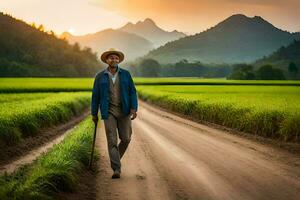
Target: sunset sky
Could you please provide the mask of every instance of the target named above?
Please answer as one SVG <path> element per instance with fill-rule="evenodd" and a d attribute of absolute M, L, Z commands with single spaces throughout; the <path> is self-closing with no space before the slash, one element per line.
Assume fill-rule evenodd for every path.
<path fill-rule="evenodd" d="M 176 30 L 191 34 L 198 33 L 211 27 L 233 14 L 241 13 L 251 17 L 258 15 L 270 22 L 277 27 L 291 32 L 300 31 L 300 14 L 299 10 L 300 6 L 300 0 L 203 0 L 106 0 L 10 0 L 0 0 L 0 11 L 6 13 L 10 14 L 29 23 L 35 22 L 37 25 L 43 24 L 47 30 L 52 30 L 59 34 L 64 31 L 68 31 L 75 35 L 79 35 L 96 32 L 108 28 L 118 28 L 130 21 L 134 23 L 149 18 L 153 19 L 158 26 L 168 31 Z"/>

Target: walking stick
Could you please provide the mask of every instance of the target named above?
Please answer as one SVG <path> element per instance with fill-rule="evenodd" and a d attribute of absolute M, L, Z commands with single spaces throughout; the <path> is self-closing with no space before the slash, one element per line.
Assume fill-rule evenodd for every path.
<path fill-rule="evenodd" d="M 95 143 L 96 137 L 97 127 L 97 123 L 95 123 L 94 134 L 92 148 L 91 155 L 89 163 L 89 169 L 93 168 L 92 167 L 93 158 L 94 150 Z"/>

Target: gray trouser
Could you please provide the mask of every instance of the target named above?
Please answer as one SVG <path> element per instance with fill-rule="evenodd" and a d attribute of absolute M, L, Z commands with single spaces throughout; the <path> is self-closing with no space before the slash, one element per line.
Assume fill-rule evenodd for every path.
<path fill-rule="evenodd" d="M 110 159 L 111 167 L 113 170 L 117 169 L 121 169 L 121 163 L 120 161 L 126 150 L 130 142 L 131 138 L 132 131 L 131 120 L 131 116 L 130 114 L 126 116 L 124 115 L 120 115 L 116 116 L 110 113 L 109 114 L 108 119 L 104 119 L 104 122 L 107 140 L 108 150 Z M 118 143 L 117 131 L 118 129 L 118 134 L 121 141 L 120 142 L 118 146 Z"/>

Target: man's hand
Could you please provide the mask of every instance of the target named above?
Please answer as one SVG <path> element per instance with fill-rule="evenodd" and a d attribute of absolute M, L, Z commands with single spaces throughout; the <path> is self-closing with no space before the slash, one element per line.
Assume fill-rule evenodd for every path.
<path fill-rule="evenodd" d="M 131 120 L 133 120 L 137 117 L 137 113 L 135 109 L 131 109 L 131 114 L 130 112 L 131 116 Z"/>
<path fill-rule="evenodd" d="M 95 124 L 97 124 L 98 120 L 98 116 L 96 115 L 91 117 L 93 118 L 92 119 Z"/>

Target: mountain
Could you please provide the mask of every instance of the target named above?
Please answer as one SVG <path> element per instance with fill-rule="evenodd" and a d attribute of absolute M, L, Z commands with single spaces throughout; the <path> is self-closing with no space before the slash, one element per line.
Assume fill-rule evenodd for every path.
<path fill-rule="evenodd" d="M 71 43 L 75 43 L 76 42 L 83 46 L 89 47 L 98 53 L 98 57 L 103 51 L 105 51 L 110 48 L 115 48 L 124 52 L 125 56 L 125 61 L 132 60 L 139 56 L 144 55 L 154 48 L 151 42 L 146 39 L 135 34 L 130 33 L 118 30 L 110 29 L 106 29 L 101 31 L 91 34 L 80 36 L 75 36 L 68 33 L 64 33 L 60 36 L 66 39 Z"/>
<path fill-rule="evenodd" d="M 158 27 L 152 19 L 148 18 L 147 18 L 143 21 L 139 21 L 135 24 L 134 24 L 130 22 L 117 30 L 119 30 L 124 31 L 129 33 L 133 33 L 140 36 L 145 38 L 150 41 L 154 44 L 154 47 L 158 47 L 170 41 L 176 40 L 182 37 L 183 37 L 187 35 L 179 31 L 175 30 L 171 32 L 166 31 Z"/>
<path fill-rule="evenodd" d="M 278 29 L 261 17 L 257 16 L 251 18 L 241 14 L 237 14 L 229 17 L 215 26 L 205 31 L 170 42 L 160 47 L 149 52 L 144 58 L 151 58 L 155 59 L 161 63 L 174 63 L 184 59 L 191 61 L 197 60 L 206 63 L 227 63 L 252 62 L 259 58 L 270 54 L 281 46 L 285 46 L 292 42 L 297 34 L 293 35 L 292 33 Z"/>
<path fill-rule="evenodd" d="M 102 67 L 98 61 L 96 55 L 89 49 L 81 50 L 78 45 L 71 45 L 66 41 L 57 38 L 53 32 L 45 32 L 42 26 L 37 28 L 17 19 L 13 18 L 12 16 L 0 13 L 0 76 L 92 76 Z"/>
<path fill-rule="evenodd" d="M 67 32 L 62 34 L 61 37 L 65 38 L 71 43 L 78 42 L 81 46 L 85 46 L 90 47 L 99 54 L 104 51 L 111 47 L 119 49 L 124 52 L 126 57 L 126 61 L 130 61 L 135 59 L 146 54 L 151 50 L 170 41 L 186 36 L 184 33 L 179 32 L 175 30 L 171 32 L 165 31 L 158 27 L 153 20 L 147 18 L 142 22 L 140 21 L 135 24 L 130 22 L 120 28 L 116 29 L 107 29 L 100 31 L 96 33 L 79 36 L 74 36 Z"/>
<path fill-rule="evenodd" d="M 294 40 L 291 44 L 285 47 L 281 47 L 276 51 L 270 55 L 260 59 L 254 62 L 254 66 L 257 68 L 263 65 L 265 65 L 269 64 L 277 68 L 280 68 L 285 73 L 287 77 L 289 76 L 288 72 L 288 68 L 291 62 L 292 63 L 293 63 L 298 67 L 299 71 L 298 77 L 300 78 L 300 40 Z"/>

